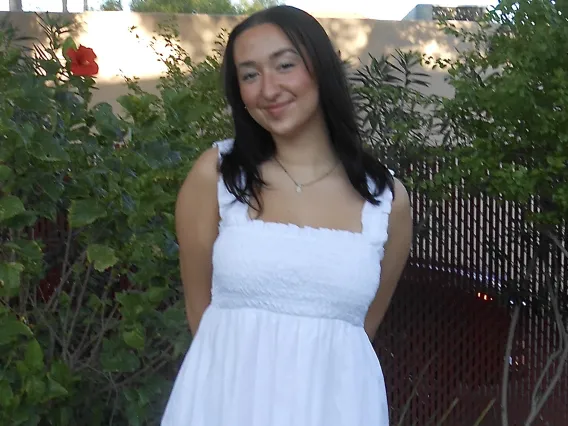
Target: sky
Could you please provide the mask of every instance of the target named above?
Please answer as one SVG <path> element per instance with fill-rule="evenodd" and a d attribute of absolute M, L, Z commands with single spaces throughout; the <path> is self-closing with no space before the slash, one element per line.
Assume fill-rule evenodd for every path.
<path fill-rule="evenodd" d="M 356 14 L 370 19 L 387 20 L 400 20 L 419 3 L 430 3 L 442 6 L 475 5 L 495 5 L 498 0 L 438 0 L 436 1 L 420 0 L 310 0 L 285 0 L 286 4 L 292 5 L 310 12 L 343 13 Z M 61 12 L 61 0 L 23 0 L 23 6 L 24 10 Z M 83 0 L 68 0 L 68 7 L 70 12 L 82 12 Z M 9 0 L 0 0 L 0 10 L 8 10 L 8 6 Z M 89 4 L 96 9 L 102 0 L 89 0 Z M 125 5 L 131 0 L 122 0 Z"/>

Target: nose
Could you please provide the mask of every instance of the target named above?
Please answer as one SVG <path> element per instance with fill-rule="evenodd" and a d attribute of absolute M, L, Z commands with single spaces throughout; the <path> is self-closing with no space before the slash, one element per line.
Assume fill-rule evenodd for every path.
<path fill-rule="evenodd" d="M 263 97 L 268 100 L 273 100 L 277 97 L 280 92 L 280 88 L 277 79 L 271 72 L 263 74 L 262 82 L 262 86 L 261 88 Z"/>

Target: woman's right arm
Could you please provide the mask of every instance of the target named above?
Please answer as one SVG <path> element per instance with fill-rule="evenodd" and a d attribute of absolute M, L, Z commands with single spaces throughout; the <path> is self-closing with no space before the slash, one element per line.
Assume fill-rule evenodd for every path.
<path fill-rule="evenodd" d="M 212 148 L 201 155 L 195 163 L 183 184 L 178 195 L 175 212 L 176 233 L 179 246 L 180 267 L 183 286 L 186 313 L 192 335 L 196 333 L 203 313 L 211 301 L 212 257 L 213 246 L 218 234 L 219 212 L 217 197 L 218 163 L 218 152 L 216 148 Z"/>

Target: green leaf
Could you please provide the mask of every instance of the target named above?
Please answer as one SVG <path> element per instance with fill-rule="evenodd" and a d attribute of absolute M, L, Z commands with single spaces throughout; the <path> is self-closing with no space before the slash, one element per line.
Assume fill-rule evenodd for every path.
<path fill-rule="evenodd" d="M 189 333 L 185 333 L 182 338 L 176 339 L 175 339 L 173 347 L 173 356 L 175 357 L 179 357 L 186 353 L 191 343 L 192 337 Z"/>
<path fill-rule="evenodd" d="M 11 317 L 5 317 L 0 320 L 0 346 L 12 343 L 16 339 L 20 336 L 32 337 L 33 334 L 29 327 L 15 317 L 9 316 Z"/>
<path fill-rule="evenodd" d="M 18 228 L 29 227 L 33 226 L 37 221 L 38 217 L 38 213 L 34 211 L 26 210 L 26 211 L 3 222 L 3 225 L 10 228 Z"/>
<path fill-rule="evenodd" d="M 169 307 L 161 313 L 160 318 L 164 328 L 169 329 L 174 329 L 182 324 L 184 327 L 187 320 L 183 309 L 174 307 L 174 306 Z"/>
<path fill-rule="evenodd" d="M 39 261 L 43 258 L 43 254 L 42 250 L 40 246 L 36 241 L 30 240 L 18 240 L 6 243 L 4 246 L 7 248 L 12 249 L 28 259 L 34 261 Z"/>
<path fill-rule="evenodd" d="M 30 375 L 26 380 L 24 386 L 25 391 L 29 398 L 30 402 L 36 403 L 40 402 L 43 398 L 45 394 L 46 390 L 46 383 L 39 377 L 34 375 Z"/>
<path fill-rule="evenodd" d="M 137 401 L 138 397 L 137 393 L 135 389 L 125 389 L 123 395 L 126 400 L 130 402 L 133 402 Z"/>
<path fill-rule="evenodd" d="M 22 202 L 18 197 L 11 195 L 5 195 L 0 200 L 0 222 L 4 221 L 17 215 L 25 212 L 25 208 Z"/>
<path fill-rule="evenodd" d="M 147 304 L 139 293 L 126 292 L 116 293 L 115 297 L 122 307 L 121 312 L 124 316 L 124 317 L 132 320 L 142 313 L 147 308 Z"/>
<path fill-rule="evenodd" d="M 44 366 L 44 357 L 42 348 L 37 340 L 33 339 L 28 343 L 25 354 L 25 361 L 26 365 L 30 371 L 37 372 L 41 371 Z"/>
<path fill-rule="evenodd" d="M 50 409 L 49 415 L 51 420 L 51 424 L 63 426 L 68 426 L 76 424 L 72 419 L 73 417 L 73 409 L 68 406 L 62 406 L 60 404 L 55 408 Z M 90 424 L 101 424 L 101 422 L 94 421 Z M 90 402 L 88 407 L 92 408 L 93 406 Z M 90 417 L 90 420 L 94 420 L 94 415 Z"/>
<path fill-rule="evenodd" d="M 114 266 L 118 260 L 113 249 L 107 246 L 98 244 L 91 244 L 87 249 L 87 257 L 90 263 L 94 263 L 95 269 L 102 272 L 108 268 Z"/>
<path fill-rule="evenodd" d="M 36 143 L 33 146 L 30 150 L 30 155 L 38 159 L 44 161 L 49 162 L 66 161 L 64 162 L 70 161 L 70 157 L 65 148 L 55 141 L 51 140 L 52 141 L 44 141 Z"/>
<path fill-rule="evenodd" d="M 62 44 L 62 52 L 64 55 L 66 59 L 70 59 L 67 56 L 67 50 L 70 48 L 74 50 L 78 49 L 77 48 L 76 44 L 72 37 L 69 37 L 65 39 Z"/>
<path fill-rule="evenodd" d="M 0 406 L 5 407 L 12 405 L 12 399 L 14 395 L 11 387 L 9 382 L 5 380 L 1 380 L 0 383 Z"/>
<path fill-rule="evenodd" d="M 66 396 L 69 394 L 68 390 L 58 382 L 55 380 L 48 374 L 47 387 L 47 391 L 46 398 L 51 399 L 60 398 L 58 397 Z"/>
<path fill-rule="evenodd" d="M 9 297 L 14 296 L 18 292 L 20 284 L 21 273 L 23 272 L 24 268 L 22 264 L 14 262 L 8 263 L 0 263 L 0 295 L 4 294 Z"/>
<path fill-rule="evenodd" d="M 29 413 L 31 412 L 27 409 L 27 405 L 20 405 L 15 413 L 11 414 L 11 421 L 10 426 L 38 426 L 40 419 L 38 415 L 34 413 Z"/>
<path fill-rule="evenodd" d="M 47 196 L 48 196 L 51 201 L 56 202 L 60 199 L 64 191 L 64 186 L 62 183 L 55 180 L 50 181 L 42 182 L 42 189 Z"/>
<path fill-rule="evenodd" d="M 123 339 L 126 344 L 131 347 L 138 350 L 142 350 L 144 347 L 145 340 L 143 332 L 138 328 L 130 331 L 125 331 L 123 334 Z"/>
<path fill-rule="evenodd" d="M 139 116 L 149 120 L 156 117 L 155 113 L 152 109 L 152 105 L 159 102 L 160 98 L 152 94 L 145 93 L 139 96 L 130 94 L 119 96 L 116 101 L 132 116 Z"/>
<path fill-rule="evenodd" d="M 154 286 L 150 288 L 146 291 L 146 296 L 151 303 L 160 303 L 168 293 L 169 289 L 166 287 L 160 287 Z"/>
<path fill-rule="evenodd" d="M 106 210 L 95 201 L 93 200 L 73 200 L 69 210 L 69 221 L 72 228 L 76 228 L 90 224 L 96 221 L 97 219 L 105 217 L 107 214 Z"/>
<path fill-rule="evenodd" d="M 97 130 L 103 135 L 112 140 L 118 139 L 122 131 L 121 128 L 121 122 L 114 113 L 111 105 L 107 103 L 99 103 L 93 107 L 93 113 L 95 120 Z"/>
<path fill-rule="evenodd" d="M 60 293 L 59 298 L 59 302 L 61 306 L 61 307 L 68 308 L 71 304 L 71 298 L 69 294 L 66 292 L 64 291 Z"/>
<path fill-rule="evenodd" d="M 64 361 L 60 360 L 56 360 L 52 362 L 50 370 L 47 374 L 48 377 L 59 384 L 68 389 L 72 386 L 75 381 L 74 376 L 69 367 Z"/>
<path fill-rule="evenodd" d="M 104 304 L 100 298 L 96 295 L 91 293 L 88 298 L 87 303 L 86 305 L 91 309 L 95 311 L 99 309 L 104 306 Z"/>
<path fill-rule="evenodd" d="M 0 182 L 6 182 L 13 174 L 13 172 L 11 168 L 5 165 L 0 165 Z"/>
<path fill-rule="evenodd" d="M 124 349 L 119 349 L 114 351 L 104 351 L 101 355 L 101 363 L 104 371 L 118 373 L 130 373 L 135 371 L 140 368 L 140 360 L 135 354 L 128 350 Z"/>

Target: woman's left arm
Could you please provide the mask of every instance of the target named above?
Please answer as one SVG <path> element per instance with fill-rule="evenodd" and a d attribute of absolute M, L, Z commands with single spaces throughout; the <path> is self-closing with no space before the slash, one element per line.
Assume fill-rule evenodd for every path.
<path fill-rule="evenodd" d="M 388 227 L 388 239 L 385 245 L 385 252 L 381 264 L 381 275 L 379 288 L 366 316 L 364 327 L 371 341 L 373 340 L 391 301 L 392 296 L 395 290 L 408 258 L 412 241 L 413 227 L 410 202 L 408 194 L 404 186 L 399 180 L 395 178 L 394 191 L 394 197 Z"/>

